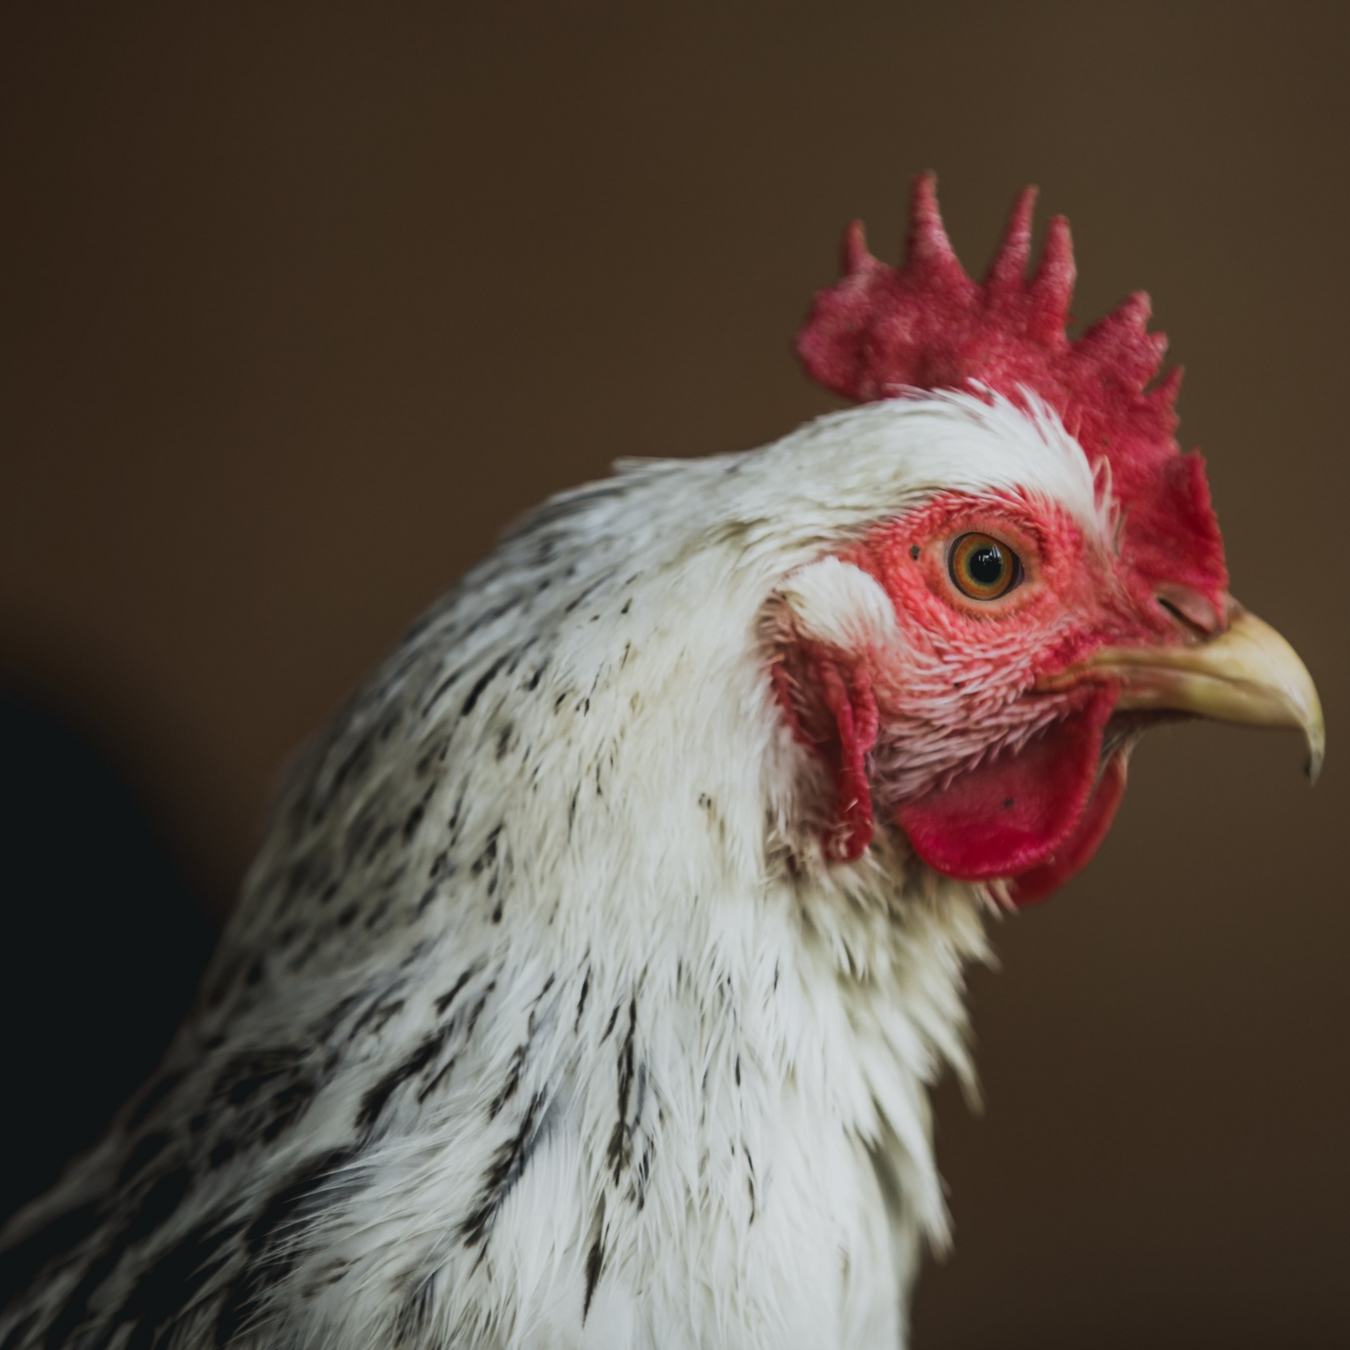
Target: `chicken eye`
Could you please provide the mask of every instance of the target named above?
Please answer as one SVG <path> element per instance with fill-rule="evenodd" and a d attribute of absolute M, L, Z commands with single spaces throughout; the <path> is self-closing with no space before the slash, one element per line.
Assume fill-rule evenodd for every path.
<path fill-rule="evenodd" d="M 961 592 L 972 599 L 988 601 L 999 598 L 1015 587 L 1023 577 L 1020 559 L 1009 547 L 989 535 L 971 532 L 958 537 L 952 546 L 949 559 L 949 570 L 952 581 Z"/>

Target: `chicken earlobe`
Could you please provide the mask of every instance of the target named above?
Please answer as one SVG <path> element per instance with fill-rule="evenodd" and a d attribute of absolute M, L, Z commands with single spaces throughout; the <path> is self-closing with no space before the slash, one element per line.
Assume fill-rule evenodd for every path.
<path fill-rule="evenodd" d="M 797 742 L 828 761 L 834 780 L 835 798 L 823 841 L 825 856 L 832 862 L 852 862 L 862 856 L 873 838 L 874 820 L 867 760 L 879 732 L 879 716 L 866 656 L 900 641 L 891 601 L 874 577 L 838 557 L 828 556 L 795 571 L 775 595 L 776 620 L 770 640 L 772 651 L 771 680 L 780 705 Z"/>

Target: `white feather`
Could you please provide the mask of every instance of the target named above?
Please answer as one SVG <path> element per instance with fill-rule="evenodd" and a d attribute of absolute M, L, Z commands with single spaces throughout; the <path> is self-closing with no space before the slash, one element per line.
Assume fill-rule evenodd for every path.
<path fill-rule="evenodd" d="M 954 394 L 887 401 L 825 418 L 760 451 L 699 461 L 629 464 L 616 479 L 555 498 L 452 591 L 346 711 L 282 804 L 206 986 L 223 991 L 183 1029 L 166 1063 L 184 1076 L 134 1129 L 131 1106 L 102 1146 L 16 1223 L 11 1238 L 107 1187 L 138 1137 L 162 1128 L 193 1173 L 191 1197 L 91 1295 L 82 1326 L 111 1328 L 156 1259 L 201 1225 L 237 1223 L 220 1268 L 174 1316 L 173 1345 L 214 1345 L 221 1312 L 269 1252 L 283 1253 L 229 1344 L 355 1350 L 379 1347 L 868 1350 L 902 1343 L 907 1295 L 924 1242 L 943 1243 L 947 1220 L 932 1149 L 927 1090 L 947 1063 L 967 1077 L 961 967 L 983 956 L 984 893 L 916 869 L 901 838 L 886 832 L 856 865 L 826 865 L 814 840 L 829 792 L 818 765 L 790 738 L 770 692 L 757 636 L 766 603 L 782 595 L 808 632 L 843 645 L 896 641 L 895 617 L 878 585 L 829 551 L 941 490 L 1039 493 L 1099 533 L 1110 516 L 1080 449 L 1047 410 Z M 314 1086 L 304 1111 L 263 1143 L 219 1088 L 236 1055 L 294 1047 L 296 1080 Z M 17 1345 L 39 1341 L 90 1260 L 118 1231 L 110 1219 L 71 1265 L 48 1273 L 0 1330 L 36 1313 Z M 259 1216 L 307 1164 L 333 1149 L 336 1169 L 284 1226 L 258 1234 Z M 231 1129 L 246 1142 L 222 1164 L 208 1163 Z"/>

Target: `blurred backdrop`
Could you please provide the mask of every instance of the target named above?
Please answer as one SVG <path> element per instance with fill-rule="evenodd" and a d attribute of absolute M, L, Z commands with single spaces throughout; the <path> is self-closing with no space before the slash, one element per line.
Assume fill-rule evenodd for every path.
<path fill-rule="evenodd" d="M 972 272 L 983 268 L 1016 190 L 1029 181 L 1074 224 L 1081 276 L 1075 312 L 1089 320 L 1143 285 L 1187 375 L 1181 438 L 1207 451 L 1237 595 L 1291 638 L 1321 684 L 1332 741 L 1323 783 L 1309 793 L 1294 739 L 1184 726 L 1145 742 L 1116 828 L 1091 869 L 1049 904 L 997 926 L 1001 967 L 971 980 L 985 1114 L 939 1093 L 938 1154 L 951 1189 L 957 1246 L 920 1284 L 917 1347 L 1322 1346 L 1350 1344 L 1348 891 L 1346 427 L 1350 9 L 1337 5 L 496 4 L 9 3 L 0 8 L 0 683 L 6 693 L 1 918 L 6 1203 L 47 1183 L 65 1151 L 88 1138 L 166 1040 L 254 845 L 278 771 L 411 621 L 531 503 L 628 455 L 689 455 L 755 446 L 833 405 L 800 375 L 788 346 L 813 290 L 833 280 L 841 226 L 861 215 L 879 256 L 897 259 L 910 175 L 935 167 L 952 238 Z"/>

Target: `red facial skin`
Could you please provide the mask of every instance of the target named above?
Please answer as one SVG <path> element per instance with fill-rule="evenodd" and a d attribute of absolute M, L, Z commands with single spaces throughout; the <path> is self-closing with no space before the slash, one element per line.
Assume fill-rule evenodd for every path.
<path fill-rule="evenodd" d="M 920 858 L 943 875 L 969 881 L 1010 880 L 1013 899 L 1021 905 L 1045 897 L 1085 865 L 1105 836 L 1124 789 L 1127 747 L 1115 748 L 1103 763 L 1103 735 L 1119 694 L 1111 680 L 1089 676 L 1053 693 L 1036 693 L 1037 682 L 1080 664 L 1102 646 L 1181 644 L 1189 634 L 1184 622 L 1161 604 L 1152 584 L 1091 532 L 1050 503 L 1013 497 L 973 498 L 949 493 L 913 514 L 880 525 L 839 557 L 873 576 L 893 602 L 900 638 L 881 649 L 845 652 L 805 640 L 791 644 L 774 670 L 775 688 L 797 736 L 830 761 L 837 787 L 836 820 L 827 840 L 827 855 L 842 862 L 860 857 L 873 835 L 873 803 L 896 820 Z M 948 567 L 952 541 L 973 530 L 992 536 L 1019 555 L 1023 580 L 997 600 L 971 599 L 954 584 Z"/>

